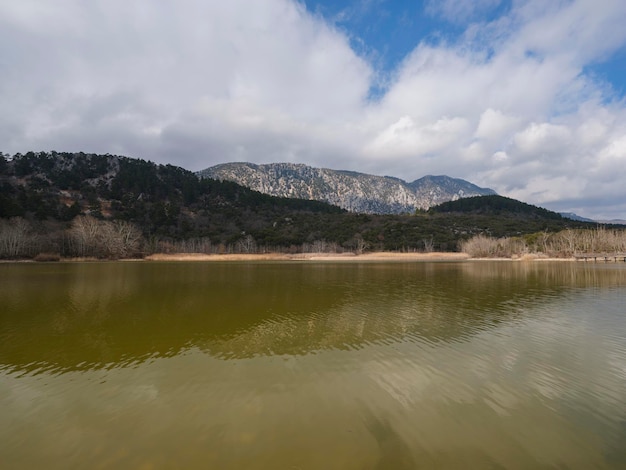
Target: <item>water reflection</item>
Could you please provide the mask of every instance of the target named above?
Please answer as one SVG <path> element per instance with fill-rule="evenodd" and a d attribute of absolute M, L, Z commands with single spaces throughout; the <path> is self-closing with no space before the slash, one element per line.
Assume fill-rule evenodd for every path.
<path fill-rule="evenodd" d="M 157 357 L 170 357 L 194 346 L 218 358 L 242 358 L 259 356 L 306 354 L 325 349 L 351 350 L 375 342 L 387 343 L 407 339 L 429 343 L 461 341 L 486 329 L 499 327 L 527 316 L 528 307 L 577 295 L 577 287 L 606 289 L 626 285 L 626 270 L 567 263 L 549 268 L 539 263 L 383 264 L 355 265 L 317 264 L 184 264 L 114 263 L 106 264 L 9 265 L 0 266 L 0 302 L 4 311 L 2 315 L 0 361 L 6 367 L 24 371 L 40 369 L 64 371 L 127 365 Z"/>
<path fill-rule="evenodd" d="M 329 468 L 624 468 L 626 434 L 626 330 L 626 270 L 623 266 L 564 263 L 338 264 L 204 264 L 112 263 L 108 264 L 0 265 L 0 460 L 16 468 Z"/>

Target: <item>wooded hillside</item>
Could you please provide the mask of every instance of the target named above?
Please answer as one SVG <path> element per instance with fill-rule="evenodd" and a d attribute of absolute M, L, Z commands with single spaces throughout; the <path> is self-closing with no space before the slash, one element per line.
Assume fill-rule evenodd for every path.
<path fill-rule="evenodd" d="M 0 157 L 0 238 L 21 240 L 19 249 L 0 244 L 0 257 L 34 256 L 42 252 L 84 256 L 121 257 L 159 251 L 182 251 L 213 252 L 385 250 L 394 251 L 456 251 L 460 242 L 479 234 L 500 237 L 587 227 L 594 225 L 561 218 L 558 214 L 500 196 L 487 196 L 463 199 L 432 208 L 427 213 L 418 211 L 413 215 L 380 215 L 348 213 L 336 207 L 321 202 L 268 196 L 233 183 L 199 178 L 193 173 L 179 167 L 119 156 L 78 153 L 31 152 Z M 91 242 L 87 242 L 87 232 L 92 234 Z M 127 241 L 112 241 L 120 237 Z"/>

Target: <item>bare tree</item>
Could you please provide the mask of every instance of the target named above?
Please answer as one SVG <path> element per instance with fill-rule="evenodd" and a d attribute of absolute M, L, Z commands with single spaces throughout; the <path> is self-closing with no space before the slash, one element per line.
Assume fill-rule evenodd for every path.
<path fill-rule="evenodd" d="M 130 222 L 117 220 L 113 223 L 115 231 L 119 240 L 120 251 L 119 256 L 125 257 L 138 251 L 142 241 L 142 235 L 138 228 Z"/>
<path fill-rule="evenodd" d="M 326 240 L 317 240 L 313 242 L 312 247 L 313 252 L 322 253 L 326 252 L 327 250 L 327 244 Z"/>
<path fill-rule="evenodd" d="M 243 253 L 252 253 L 256 252 L 256 243 L 253 237 L 249 234 L 237 241 L 236 247 L 236 251 Z"/>
<path fill-rule="evenodd" d="M 430 253 L 434 251 L 434 242 L 432 234 L 431 237 L 427 239 L 423 239 L 424 247 L 424 251 L 428 253 Z"/>
<path fill-rule="evenodd" d="M 15 217 L 8 220 L 0 220 L 0 257 L 4 257 L 13 258 L 26 255 L 33 238 L 30 225 L 26 220 L 21 217 Z"/>
<path fill-rule="evenodd" d="M 497 240 L 481 234 L 473 237 L 472 238 L 461 243 L 461 250 L 473 257 L 485 257 L 494 256 L 497 245 Z"/>
<path fill-rule="evenodd" d="M 131 223 L 124 221 L 101 221 L 89 216 L 80 216 L 75 218 L 69 231 L 69 237 L 72 255 L 81 256 L 88 256 L 118 258 L 127 256 L 138 250 L 142 238 L 138 229 Z"/>
<path fill-rule="evenodd" d="M 70 250 L 73 255 L 80 256 L 97 256 L 99 245 L 98 239 L 100 229 L 98 220 L 90 216 L 78 216 L 73 221 L 69 232 Z"/>
<path fill-rule="evenodd" d="M 369 246 L 369 245 L 363 238 L 359 233 L 355 238 L 356 242 L 355 243 L 355 249 L 357 254 L 362 254 Z"/>
<path fill-rule="evenodd" d="M 213 252 L 214 248 L 209 237 L 203 237 L 201 238 L 194 238 L 178 241 L 174 243 L 175 246 L 173 251 L 179 253 L 200 253 L 209 254 Z"/>

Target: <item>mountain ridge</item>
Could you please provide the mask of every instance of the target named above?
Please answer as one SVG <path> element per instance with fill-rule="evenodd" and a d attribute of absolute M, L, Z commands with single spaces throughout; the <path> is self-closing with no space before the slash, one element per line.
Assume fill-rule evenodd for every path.
<path fill-rule="evenodd" d="M 580 216 L 579 215 L 572 212 L 560 212 L 560 215 L 565 218 L 572 220 L 586 222 L 596 222 L 596 220 Z"/>
<path fill-rule="evenodd" d="M 66 256 L 123 257 L 133 253 L 142 254 L 155 252 L 216 253 L 343 251 L 361 252 L 365 249 L 385 251 L 430 250 L 457 251 L 464 240 L 483 234 L 493 237 L 517 237 L 540 232 L 544 234 L 570 228 L 588 228 L 597 225 L 563 219 L 557 214 L 497 195 L 461 199 L 412 214 L 367 214 L 353 213 L 320 201 L 275 197 L 246 188 L 234 182 L 202 178 L 184 168 L 121 156 L 51 151 L 0 156 L 0 258 L 34 257 L 40 254 Z M 130 247 L 126 234 L 131 232 L 138 235 Z M 19 240 L 17 245 L 6 240 Z"/>
<path fill-rule="evenodd" d="M 200 177 L 233 182 L 257 191 L 274 196 L 309 199 L 321 201 L 336 205 L 351 212 L 377 214 L 392 214 L 413 213 L 417 210 L 426 210 L 441 203 L 467 197 L 497 194 L 493 189 L 480 187 L 464 180 L 443 175 L 428 175 L 410 182 L 392 176 L 380 176 L 349 170 L 338 170 L 314 167 L 300 163 L 279 163 L 257 164 L 246 162 L 232 162 L 215 165 L 195 173 Z"/>

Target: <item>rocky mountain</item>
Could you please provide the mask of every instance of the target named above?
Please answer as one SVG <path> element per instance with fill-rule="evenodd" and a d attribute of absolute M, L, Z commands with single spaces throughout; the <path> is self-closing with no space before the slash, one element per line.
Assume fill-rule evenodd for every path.
<path fill-rule="evenodd" d="M 197 172 L 200 177 L 235 182 L 241 185 L 269 195 L 324 201 L 352 212 L 379 214 L 390 214 L 413 213 L 417 209 L 425 210 L 440 203 L 467 197 L 496 194 L 494 190 L 479 187 L 464 180 L 443 176 L 426 176 L 409 183 L 399 178 L 372 175 L 356 172 L 311 167 L 303 164 L 283 163 L 264 164 L 260 165 L 249 163 L 225 163 Z"/>
<path fill-rule="evenodd" d="M 249 189 L 234 182 L 203 178 L 183 168 L 120 156 L 58 152 L 30 152 L 11 156 L 0 154 L 0 258 L 38 257 L 37 255 L 115 257 L 159 251 L 165 252 L 240 253 L 275 251 L 296 252 L 384 250 L 393 251 L 435 250 L 452 251 L 459 249 L 461 242 L 479 233 L 495 237 L 508 237 L 536 233 L 556 232 L 568 228 L 589 227 L 585 223 L 563 219 L 558 214 L 495 195 L 463 198 L 447 202 L 415 215 L 353 213 L 320 201 L 277 197 Z M 364 195 L 369 188 L 377 189 L 376 184 L 402 190 L 408 201 L 412 194 L 410 185 L 397 179 L 376 177 L 346 172 L 337 172 L 343 184 L 342 191 L 348 192 L 352 183 Z M 433 178 L 431 192 L 437 195 L 447 178 Z M 329 185 L 322 170 L 308 169 L 310 173 L 319 177 L 319 184 Z M 142 236 L 131 240 L 127 235 L 131 232 Z"/>
<path fill-rule="evenodd" d="M 560 215 L 565 218 L 572 220 L 586 222 L 596 222 L 592 219 L 586 218 L 578 215 L 572 212 L 560 212 Z"/>

